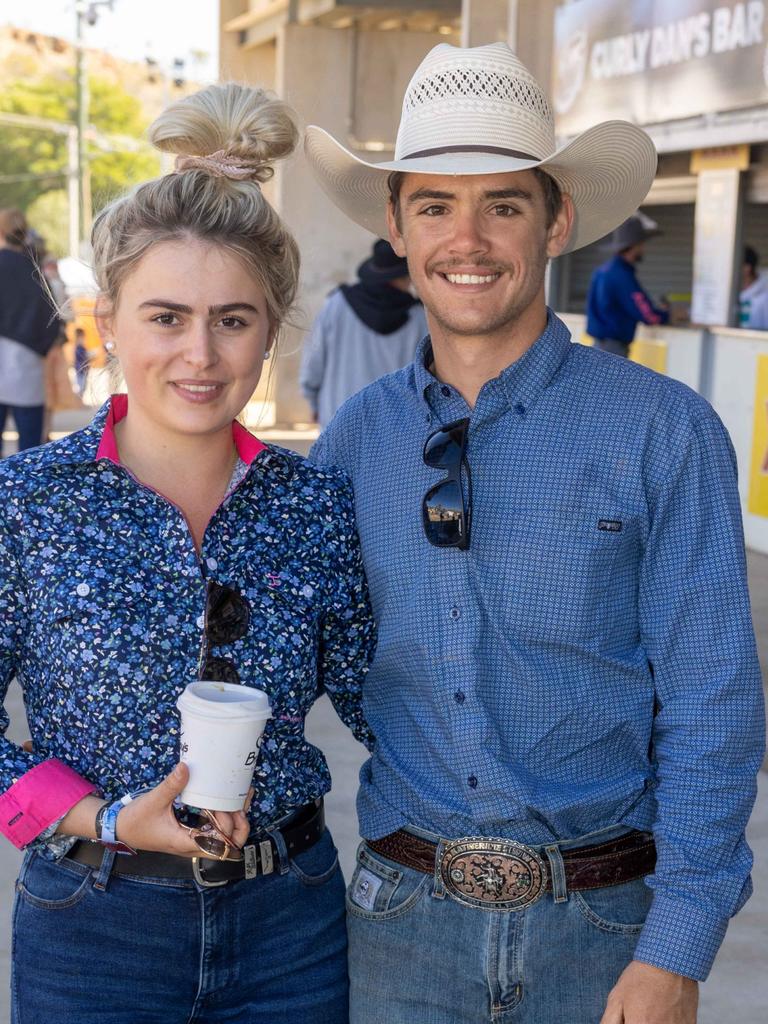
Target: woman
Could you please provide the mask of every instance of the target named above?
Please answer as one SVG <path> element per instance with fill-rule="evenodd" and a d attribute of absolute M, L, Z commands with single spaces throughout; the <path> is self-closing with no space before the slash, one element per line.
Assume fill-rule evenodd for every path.
<path fill-rule="evenodd" d="M 0 456 L 2 456 L 2 431 L 9 411 L 12 415 L 19 434 L 18 451 L 42 444 L 45 406 L 44 358 L 58 337 L 62 327 L 41 279 L 41 273 L 26 246 L 29 230 L 25 217 L 19 210 L 8 208 L 0 210 Z"/>
<path fill-rule="evenodd" d="M 3 693 L 14 673 L 23 687 L 34 752 L 0 744 L 0 829 L 17 845 L 27 847 L 14 912 L 13 1011 L 15 1024 L 114 1022 L 345 1022 L 347 1011 L 343 883 L 332 840 L 323 826 L 321 800 L 330 783 L 324 758 L 303 739 L 304 717 L 323 686 L 357 736 L 368 739 L 360 709 L 360 687 L 372 651 L 373 633 L 347 481 L 336 471 L 321 471 L 291 453 L 262 444 L 235 421 L 253 392 L 295 295 L 299 261 L 295 243 L 260 191 L 274 160 L 292 152 L 298 135 L 288 108 L 257 89 L 213 85 L 167 110 L 150 129 L 157 147 L 179 154 L 176 173 L 145 184 L 101 213 L 93 231 L 95 271 L 101 292 L 97 310 L 105 345 L 119 361 L 128 395 L 114 395 L 84 431 L 4 463 L 0 475 L 0 681 Z M 177 697 L 196 678 L 223 679 L 266 690 L 274 715 L 264 735 L 247 813 L 222 814 L 195 839 L 173 805 L 188 776 L 179 760 Z M 240 846 L 249 856 L 231 859 Z"/>

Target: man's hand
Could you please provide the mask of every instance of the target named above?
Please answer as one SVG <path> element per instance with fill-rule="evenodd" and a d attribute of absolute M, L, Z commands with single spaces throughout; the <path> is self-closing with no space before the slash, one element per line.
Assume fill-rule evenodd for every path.
<path fill-rule="evenodd" d="M 629 964 L 608 996 L 605 1012 L 599 1024 L 696 1024 L 698 1000 L 698 983 L 693 980 L 638 961 L 634 961 Z"/>

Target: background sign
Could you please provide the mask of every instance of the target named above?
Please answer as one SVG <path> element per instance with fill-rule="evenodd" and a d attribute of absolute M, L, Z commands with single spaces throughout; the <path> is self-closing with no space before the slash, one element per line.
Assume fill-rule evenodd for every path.
<path fill-rule="evenodd" d="M 558 134 L 571 135 L 596 122 L 616 118 L 647 124 L 768 102 L 767 5 L 765 0 L 599 0 L 579 0 L 556 10 L 552 93 Z"/>
<path fill-rule="evenodd" d="M 732 321 L 734 310 L 735 268 L 734 259 L 739 203 L 740 171 L 736 168 L 719 170 L 704 170 L 698 175 L 695 220 L 691 321 L 696 324 L 715 325 L 728 325 Z"/>
<path fill-rule="evenodd" d="M 749 491 L 748 511 L 753 514 L 768 518 L 768 356 L 762 355 L 757 358 L 757 368 Z"/>

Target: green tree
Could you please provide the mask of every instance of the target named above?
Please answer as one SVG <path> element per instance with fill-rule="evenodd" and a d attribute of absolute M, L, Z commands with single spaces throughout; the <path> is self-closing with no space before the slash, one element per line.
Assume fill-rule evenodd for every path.
<path fill-rule="evenodd" d="M 159 159 L 142 139 L 146 125 L 139 100 L 111 82 L 94 77 L 89 80 L 90 102 L 89 106 L 90 124 L 100 133 L 101 143 L 89 141 L 87 147 L 91 178 L 91 192 L 95 211 L 135 183 L 159 173 Z M 28 210 L 38 197 L 50 191 L 59 191 L 66 186 L 67 156 L 67 136 L 46 129 L 0 123 L 0 206 L 12 205 Z M 36 80 L 16 80 L 0 89 L 0 111 L 61 122 L 74 122 L 76 107 L 73 77 L 62 78 L 49 76 Z M 110 134 L 129 137 L 140 142 L 139 150 L 111 138 Z"/>
<path fill-rule="evenodd" d="M 68 198 L 66 190 L 49 190 L 37 196 L 28 206 L 25 211 L 29 222 L 45 239 L 47 251 L 57 257 L 65 256 L 68 250 L 69 215 Z"/>

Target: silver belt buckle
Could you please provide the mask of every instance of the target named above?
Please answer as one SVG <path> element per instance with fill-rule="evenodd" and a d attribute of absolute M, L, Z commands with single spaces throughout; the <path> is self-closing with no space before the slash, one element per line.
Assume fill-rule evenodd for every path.
<path fill-rule="evenodd" d="M 444 884 L 451 896 L 459 902 L 472 907 L 492 910 L 515 911 L 524 909 L 535 903 L 543 893 L 547 880 L 547 866 L 539 854 L 533 849 L 517 842 L 479 837 L 466 837 L 446 843 L 440 865 L 440 873 Z"/>
<path fill-rule="evenodd" d="M 228 884 L 228 880 L 218 881 L 214 882 L 206 880 L 200 871 L 199 858 L 196 856 L 192 858 L 192 865 L 193 875 L 198 884 L 206 888 L 220 887 Z"/>

